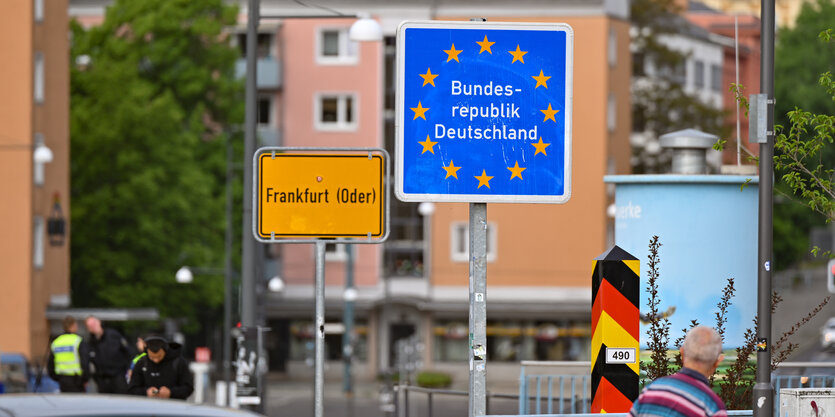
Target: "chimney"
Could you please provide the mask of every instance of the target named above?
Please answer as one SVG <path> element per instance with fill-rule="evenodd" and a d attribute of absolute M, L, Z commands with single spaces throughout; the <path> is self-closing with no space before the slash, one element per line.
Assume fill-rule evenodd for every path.
<path fill-rule="evenodd" d="M 706 152 L 718 140 L 718 136 L 710 134 L 693 129 L 686 129 L 661 135 L 659 141 L 662 148 L 667 148 L 672 150 L 672 174 L 691 174 L 698 175 L 707 173 Z"/>

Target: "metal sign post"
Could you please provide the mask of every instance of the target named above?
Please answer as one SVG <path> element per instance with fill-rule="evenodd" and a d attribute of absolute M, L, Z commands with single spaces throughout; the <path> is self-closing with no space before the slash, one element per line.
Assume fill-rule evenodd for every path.
<path fill-rule="evenodd" d="M 313 243 L 315 252 L 315 348 L 314 417 L 324 417 L 325 288 L 325 243 L 367 244 L 384 242 L 388 236 L 390 197 L 386 182 L 390 175 L 388 152 L 377 148 L 316 148 L 266 147 L 258 150 L 253 157 L 253 186 L 252 190 L 253 210 L 252 232 L 257 240 L 268 243 Z"/>
<path fill-rule="evenodd" d="M 321 240 L 315 240 L 315 263 L 316 267 L 315 280 L 315 368 L 314 395 L 314 417 L 323 417 L 324 398 L 324 361 L 325 323 L 324 312 L 325 284 L 325 241 Z"/>
<path fill-rule="evenodd" d="M 573 64 L 573 29 L 566 24 L 541 24 L 425 21 L 401 23 L 397 35 L 397 96 L 395 193 L 400 200 L 408 202 L 470 202 L 470 273 L 469 318 L 470 416 L 486 415 L 486 276 L 487 236 L 486 203 L 566 203 L 571 195 L 571 127 Z"/>
<path fill-rule="evenodd" d="M 470 290 L 469 298 L 470 304 L 469 321 L 471 348 L 469 354 L 470 377 L 469 384 L 469 416 L 481 416 L 486 415 L 486 355 L 487 351 L 486 330 L 486 261 L 487 223 L 486 219 L 487 203 L 471 203 L 469 207 L 470 253 Z"/>

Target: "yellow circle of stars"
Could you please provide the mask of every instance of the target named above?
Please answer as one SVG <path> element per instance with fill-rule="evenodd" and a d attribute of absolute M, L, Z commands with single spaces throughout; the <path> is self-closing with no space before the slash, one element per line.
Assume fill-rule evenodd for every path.
<path fill-rule="evenodd" d="M 523 174 L 527 167 L 520 166 L 517 159 L 512 166 L 506 167 L 510 172 L 509 182 L 516 178 L 524 182 Z M 435 88 L 435 79 L 441 74 L 432 72 L 431 68 L 427 66 L 426 73 L 418 74 L 421 78 L 423 87 L 430 85 Z M 548 80 L 553 76 L 545 75 L 544 70 L 540 69 L 539 74 L 530 76 L 535 82 L 534 89 L 541 87 L 548 89 Z M 459 56 L 465 50 L 457 48 L 452 42 L 450 48 L 442 51 L 446 54 L 446 62 L 455 61 L 460 63 Z M 479 46 L 478 55 L 486 52 L 492 55 L 492 48 L 497 42 L 488 40 L 488 35 L 484 35 L 483 40 L 474 42 Z M 458 171 L 463 168 L 454 164 L 453 160 L 449 160 L 449 164 L 441 167 L 445 172 L 445 179 L 453 178 L 458 179 Z M 518 62 L 525 64 L 524 57 L 528 52 L 521 49 L 521 45 L 517 44 L 515 50 L 506 51 L 512 55 L 511 64 Z M 484 168 L 481 174 L 473 176 L 478 182 L 477 190 L 484 186 L 490 189 L 490 182 L 494 177 L 487 174 Z M 421 154 L 428 152 L 434 155 L 434 148 L 439 142 L 431 140 L 430 135 L 426 135 L 426 140 L 417 142 L 422 146 Z M 426 114 L 429 108 L 422 106 L 422 102 L 418 101 L 417 107 L 409 107 L 414 113 L 413 120 L 420 118 L 427 121 Z M 540 154 L 547 156 L 546 149 L 552 144 L 544 142 L 543 138 L 539 137 L 538 142 L 529 143 L 535 148 L 535 156 Z M 550 102 L 547 108 L 538 110 L 544 114 L 543 122 L 550 120 L 556 122 L 555 115 L 560 111 L 552 107 Z"/>

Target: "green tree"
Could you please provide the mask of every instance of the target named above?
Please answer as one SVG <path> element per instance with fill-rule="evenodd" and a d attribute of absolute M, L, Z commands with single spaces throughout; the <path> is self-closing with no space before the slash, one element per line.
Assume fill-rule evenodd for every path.
<path fill-rule="evenodd" d="M 809 155 L 810 147 L 803 151 L 803 156 L 789 149 L 785 145 L 798 149 L 799 141 L 808 142 L 798 135 L 809 136 L 789 126 L 797 122 L 804 124 L 803 117 L 811 121 L 811 115 L 835 114 L 835 102 L 825 86 L 820 85 L 819 75 L 835 70 L 835 48 L 823 45 L 815 40 L 819 33 L 830 27 L 835 19 L 835 2 L 820 0 L 816 2 L 805 3 L 793 27 L 780 29 L 775 49 L 775 123 L 787 127 L 775 143 L 775 154 L 778 158 L 776 167 L 779 175 L 776 187 L 774 214 L 775 268 L 784 269 L 808 257 L 809 233 L 812 228 L 821 224 L 828 215 L 821 215 L 820 210 L 804 210 L 792 200 L 798 200 L 807 205 L 802 193 L 796 194 L 793 188 L 802 184 L 796 182 L 799 176 L 807 174 L 797 170 L 800 166 L 788 167 L 786 158 L 803 158 L 810 169 L 819 164 L 835 166 L 835 147 L 822 146 L 815 150 L 815 155 Z M 810 112 L 807 117 L 797 114 L 800 119 L 791 120 L 789 113 L 797 108 Z M 785 180 L 793 180 L 795 184 L 790 184 Z"/>
<path fill-rule="evenodd" d="M 223 276 L 200 276 L 188 287 L 181 286 L 172 279 L 180 265 L 223 266 L 225 155 L 228 127 L 241 123 L 243 111 L 243 84 L 233 76 L 237 51 L 229 45 L 225 29 L 236 23 L 237 8 L 222 0 L 116 0 L 108 9 L 103 24 L 86 30 L 73 21 L 71 49 L 71 88 L 72 290 L 74 305 L 92 307 L 157 307 L 164 317 L 207 318 L 206 312 L 223 303 Z"/>
<path fill-rule="evenodd" d="M 665 40 L 682 32 L 689 24 L 681 15 L 676 0 L 634 0 L 631 4 L 631 15 L 633 60 L 632 101 L 633 131 L 648 141 L 654 141 L 662 134 L 688 128 L 694 128 L 723 137 L 727 136 L 728 130 L 724 123 L 724 112 L 703 102 L 696 96 L 684 91 L 683 77 L 687 55 L 670 48 Z M 668 172 L 669 160 L 658 159 L 653 152 L 647 152 L 643 146 L 633 146 L 634 163 L 632 168 L 634 173 Z M 656 70 L 651 74 L 644 72 L 648 64 Z"/>

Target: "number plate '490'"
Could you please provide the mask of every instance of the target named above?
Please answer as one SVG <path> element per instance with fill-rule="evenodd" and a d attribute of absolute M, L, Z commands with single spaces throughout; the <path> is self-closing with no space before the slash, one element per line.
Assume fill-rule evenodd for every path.
<path fill-rule="evenodd" d="M 636 363 L 636 348 L 606 348 L 606 359 L 605 363 L 610 364 L 617 364 Z"/>

